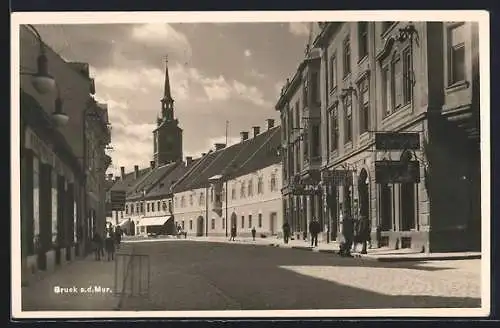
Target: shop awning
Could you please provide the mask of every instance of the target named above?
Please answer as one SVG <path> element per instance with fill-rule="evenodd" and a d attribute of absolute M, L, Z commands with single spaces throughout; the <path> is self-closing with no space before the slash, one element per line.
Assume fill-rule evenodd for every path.
<path fill-rule="evenodd" d="M 165 224 L 171 217 L 172 216 L 159 216 L 157 217 L 145 217 L 140 220 L 138 224 L 138 226 L 160 226 Z"/>

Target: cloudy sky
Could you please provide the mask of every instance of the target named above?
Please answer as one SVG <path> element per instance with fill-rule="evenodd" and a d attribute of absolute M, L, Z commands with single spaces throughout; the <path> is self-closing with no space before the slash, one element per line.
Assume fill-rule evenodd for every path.
<path fill-rule="evenodd" d="M 152 158 L 153 145 L 152 134 L 157 116 L 160 112 L 160 100 L 163 94 L 165 63 L 164 56 L 168 55 L 171 86 L 175 105 L 175 113 L 184 131 L 184 156 L 198 156 L 212 148 L 215 142 L 225 142 L 225 121 L 229 120 L 229 145 L 238 140 L 240 131 L 251 131 L 251 126 L 258 125 L 264 128 L 266 118 L 280 118 L 274 108 L 279 92 L 287 77 L 291 77 L 303 55 L 308 36 L 309 23 L 188 23 L 182 24 L 120 24 L 98 25 L 54 25 L 37 27 L 46 43 L 67 60 L 88 62 L 96 82 L 96 99 L 108 103 L 112 132 L 112 145 L 114 149 L 109 153 L 114 161 L 109 173 L 119 173 L 119 166 L 125 166 L 127 171 L 132 170 L 134 165 L 147 166 Z"/>

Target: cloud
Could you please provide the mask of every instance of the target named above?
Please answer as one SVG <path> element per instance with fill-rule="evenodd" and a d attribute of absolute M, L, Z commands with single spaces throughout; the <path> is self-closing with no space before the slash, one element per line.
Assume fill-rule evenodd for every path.
<path fill-rule="evenodd" d="M 207 78 L 202 78 L 198 81 L 203 85 L 204 92 L 205 90 L 206 95 L 210 101 L 215 100 L 226 100 L 230 98 L 231 94 L 231 88 L 225 80 L 223 76 L 219 76 L 219 77 L 215 79 Z"/>
<path fill-rule="evenodd" d="M 252 54 L 251 50 L 247 49 L 244 51 L 244 53 L 245 57 L 249 57 L 253 55 Z"/>
<path fill-rule="evenodd" d="M 309 34 L 309 23 L 301 22 L 292 22 L 290 23 L 289 24 L 289 31 L 293 34 L 299 36 L 308 36 Z"/>
<path fill-rule="evenodd" d="M 168 24 L 142 24 L 140 25 L 135 25 L 131 31 L 131 36 L 133 40 L 144 44 L 150 47 L 162 47 L 166 46 L 169 51 L 172 51 L 190 58 L 192 54 L 192 48 L 187 38 L 184 34 L 179 32 L 170 25 Z"/>
<path fill-rule="evenodd" d="M 265 78 L 266 76 L 265 74 L 261 73 L 255 69 L 251 69 L 250 72 L 247 73 L 247 75 L 254 78 L 261 79 Z"/>
<path fill-rule="evenodd" d="M 248 86 L 242 83 L 237 81 L 233 81 L 233 88 L 238 95 L 242 98 L 256 105 L 261 106 L 271 106 L 271 102 L 264 100 L 263 94 L 257 87 L 253 86 Z"/>

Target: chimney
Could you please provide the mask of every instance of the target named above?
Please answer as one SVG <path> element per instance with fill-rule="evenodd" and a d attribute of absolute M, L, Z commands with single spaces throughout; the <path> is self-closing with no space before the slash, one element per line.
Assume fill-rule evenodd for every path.
<path fill-rule="evenodd" d="M 202 153 L 201 155 L 203 158 L 206 154 L 207 153 Z"/>
<path fill-rule="evenodd" d="M 265 120 L 267 121 L 267 128 L 268 130 L 274 127 L 274 119 L 269 119 Z"/>
<path fill-rule="evenodd" d="M 217 151 L 225 148 L 226 146 L 226 144 L 224 143 L 215 143 L 215 150 Z"/>
<path fill-rule="evenodd" d="M 113 175 L 114 174 L 110 173 L 107 175 L 107 179 L 111 181 L 113 180 Z"/>
<path fill-rule="evenodd" d="M 134 177 L 136 180 L 139 176 L 139 167 L 138 165 L 134 165 L 134 175 L 135 173 Z"/>
<path fill-rule="evenodd" d="M 246 131 L 242 131 L 241 133 L 240 131 L 241 141 L 244 141 L 248 139 L 248 137 L 249 133 Z"/>
<path fill-rule="evenodd" d="M 253 137 L 255 138 L 260 132 L 260 127 L 258 126 L 254 126 L 253 129 Z"/>
<path fill-rule="evenodd" d="M 155 161 L 150 161 L 150 165 L 151 169 L 154 169 L 156 164 Z"/>
<path fill-rule="evenodd" d="M 189 166 L 191 165 L 193 161 L 193 157 L 191 156 L 187 156 L 186 159 L 186 165 Z"/>
<path fill-rule="evenodd" d="M 120 166 L 121 174 L 121 179 L 124 180 L 125 180 L 125 168 L 123 165 L 121 168 Z"/>

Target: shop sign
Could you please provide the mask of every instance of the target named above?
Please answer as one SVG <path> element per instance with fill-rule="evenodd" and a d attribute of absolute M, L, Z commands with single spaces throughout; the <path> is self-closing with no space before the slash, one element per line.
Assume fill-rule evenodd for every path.
<path fill-rule="evenodd" d="M 25 143 L 26 141 L 25 148 L 32 150 L 43 163 L 52 165 L 54 162 L 54 154 L 51 148 L 36 135 L 30 128 L 26 128 Z"/>
<path fill-rule="evenodd" d="M 420 149 L 420 140 L 419 133 L 412 133 L 390 132 L 379 132 L 375 134 L 375 146 L 376 150 L 382 150 L 386 151 L 391 150 L 416 150 Z"/>
<path fill-rule="evenodd" d="M 375 177 L 376 183 L 382 184 L 393 183 L 420 183 L 419 161 L 375 161 Z"/>
<path fill-rule="evenodd" d="M 111 190 L 110 193 L 111 202 L 111 206 L 112 210 L 119 211 L 123 211 L 125 208 L 126 196 L 126 192 L 124 191 Z"/>

